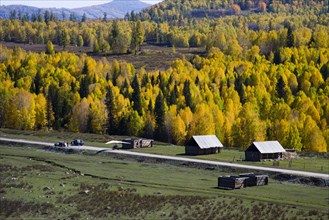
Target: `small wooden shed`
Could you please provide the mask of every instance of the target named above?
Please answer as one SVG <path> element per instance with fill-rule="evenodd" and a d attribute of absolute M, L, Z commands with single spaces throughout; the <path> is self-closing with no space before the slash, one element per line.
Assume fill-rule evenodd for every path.
<path fill-rule="evenodd" d="M 254 161 L 273 160 L 282 160 L 283 158 L 283 153 L 286 152 L 285 150 L 278 141 L 265 141 L 263 142 L 253 142 L 253 144 L 248 147 L 245 151 L 245 160 L 248 161 Z"/>
<path fill-rule="evenodd" d="M 238 189 L 246 187 L 255 186 L 259 186 L 268 185 L 268 175 L 258 175 L 251 173 L 247 173 L 245 174 L 241 174 L 238 176 L 222 176 L 218 178 L 218 188 L 225 189 Z"/>
<path fill-rule="evenodd" d="M 218 188 L 225 189 L 238 189 L 243 188 L 247 186 L 247 184 L 246 182 L 249 177 L 231 176 L 222 176 L 218 178 Z"/>
<path fill-rule="evenodd" d="M 269 176 L 267 175 L 259 175 L 251 173 L 246 173 L 248 174 L 241 174 L 238 176 L 243 177 L 248 177 L 248 179 L 246 179 L 246 186 L 257 186 L 268 185 L 268 180 Z"/>
<path fill-rule="evenodd" d="M 223 148 L 223 145 L 218 139 L 215 135 L 202 135 L 200 136 L 192 136 L 192 138 L 186 143 L 185 148 L 185 153 L 188 155 L 195 155 L 214 154 L 219 153 L 221 148 Z"/>
<path fill-rule="evenodd" d="M 153 140 L 151 139 L 132 138 L 127 138 L 129 139 L 124 139 L 122 144 L 122 148 L 125 149 L 143 148 L 149 147 L 153 147 Z"/>

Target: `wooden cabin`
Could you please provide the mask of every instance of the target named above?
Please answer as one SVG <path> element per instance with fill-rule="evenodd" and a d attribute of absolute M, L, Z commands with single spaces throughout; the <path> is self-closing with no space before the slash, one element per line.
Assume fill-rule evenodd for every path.
<path fill-rule="evenodd" d="M 125 142 L 121 144 L 123 149 L 127 149 L 142 148 L 153 147 L 153 140 L 149 139 L 132 138 L 127 138 L 129 139 L 125 139 L 121 142 Z"/>
<path fill-rule="evenodd" d="M 203 135 L 199 136 L 192 136 L 192 138 L 186 143 L 185 148 L 185 154 L 190 155 L 195 155 L 214 154 L 219 153 L 221 148 L 223 148 L 222 144 L 215 135 Z"/>
<path fill-rule="evenodd" d="M 263 142 L 253 142 L 253 144 L 248 147 L 245 151 L 245 160 L 248 161 L 255 161 L 274 160 L 282 160 L 283 158 L 283 153 L 286 152 L 285 150 L 278 141 L 265 141 Z"/>

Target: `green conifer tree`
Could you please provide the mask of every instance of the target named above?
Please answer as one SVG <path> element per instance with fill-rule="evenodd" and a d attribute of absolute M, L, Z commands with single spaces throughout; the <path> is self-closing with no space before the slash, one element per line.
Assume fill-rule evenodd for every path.
<path fill-rule="evenodd" d="M 142 115 L 142 106 L 141 99 L 140 84 L 137 76 L 136 74 L 133 80 L 131 85 L 133 89 L 132 98 L 133 105 L 133 109 L 137 111 L 140 116 Z"/>

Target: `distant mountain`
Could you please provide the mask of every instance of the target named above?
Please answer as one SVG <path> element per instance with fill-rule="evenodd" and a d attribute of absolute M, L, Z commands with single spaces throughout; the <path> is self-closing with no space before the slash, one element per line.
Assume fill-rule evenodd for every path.
<path fill-rule="evenodd" d="M 30 16 L 33 14 L 41 13 L 42 15 L 47 10 L 53 12 L 60 20 L 64 16 L 68 19 L 72 13 L 79 19 L 86 13 L 87 18 L 92 19 L 102 18 L 106 12 L 108 18 L 123 18 L 126 14 L 132 12 L 130 11 L 138 12 L 152 5 L 145 3 L 138 0 L 112 0 L 114 1 L 105 4 L 92 6 L 73 9 L 61 8 L 40 8 L 21 5 L 0 6 L 0 18 L 4 18 L 6 19 L 10 17 L 10 12 L 16 10 L 16 16 L 18 16 L 18 12 L 22 12 L 21 13 L 23 17 L 26 13 Z"/>
<path fill-rule="evenodd" d="M 104 13 L 107 13 L 107 17 L 110 18 L 122 18 L 127 14 L 125 13 L 133 11 L 135 12 L 139 12 L 144 9 L 152 5 L 145 3 L 138 0 L 112 0 L 114 1 L 105 4 L 86 7 L 74 9 L 72 10 L 76 15 L 81 16 L 85 13 L 88 19 L 89 18 L 96 18 L 103 17 Z"/>

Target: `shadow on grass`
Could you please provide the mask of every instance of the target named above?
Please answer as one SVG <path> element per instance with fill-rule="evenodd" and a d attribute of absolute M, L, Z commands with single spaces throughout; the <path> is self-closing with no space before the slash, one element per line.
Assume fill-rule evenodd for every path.
<path fill-rule="evenodd" d="M 175 155 L 178 156 L 192 156 L 194 155 L 189 155 L 185 153 L 179 153 Z"/>

